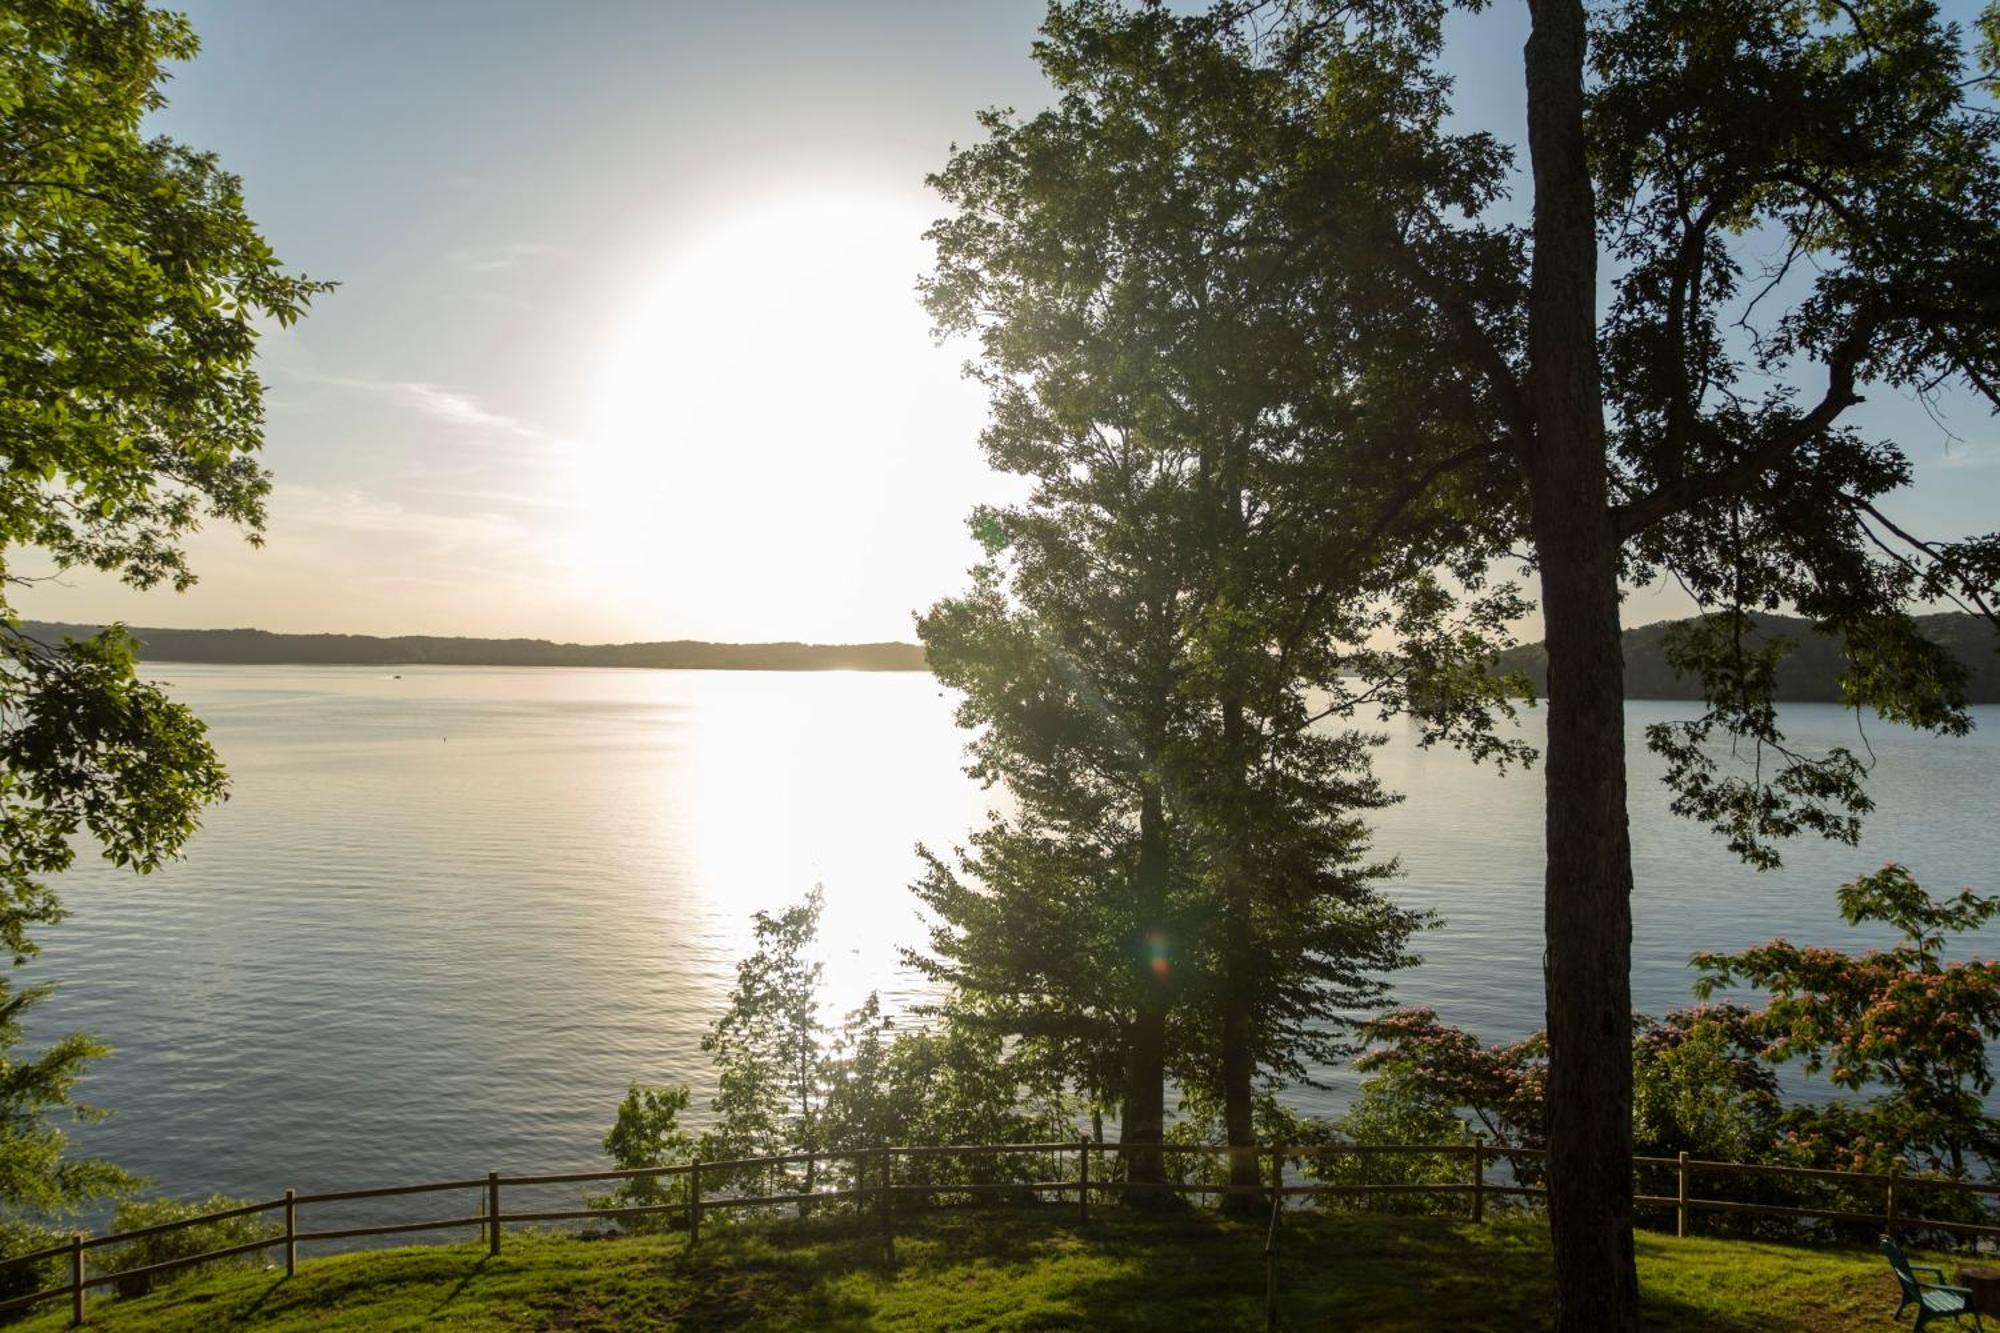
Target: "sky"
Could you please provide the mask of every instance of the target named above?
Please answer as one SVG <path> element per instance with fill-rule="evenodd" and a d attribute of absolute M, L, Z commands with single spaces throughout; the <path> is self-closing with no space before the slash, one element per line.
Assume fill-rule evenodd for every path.
<path fill-rule="evenodd" d="M 289 267 L 340 283 L 301 324 L 264 339 L 269 418 L 264 458 L 277 480 L 263 549 L 222 528 L 193 539 L 197 588 L 137 594 L 86 571 L 19 599 L 33 618 L 284 631 L 544 637 L 570 641 L 911 639 L 911 614 L 960 587 L 976 553 L 964 525 L 973 505 L 1018 494 L 1020 482 L 988 472 L 977 448 L 984 396 L 958 374 L 967 349 L 934 343 L 913 289 L 929 258 L 920 233 L 940 208 L 923 184 L 988 105 L 1034 111 L 1048 96 L 1030 55 L 1041 0 L 877 0 L 873 3 L 408 0 L 183 0 L 204 49 L 176 71 L 154 128 L 217 154 L 244 179 L 248 209 Z M 1857 420 L 1903 441 L 1918 471 L 1896 514 L 1942 536 L 1989 529 L 2000 510 L 2000 434 L 1984 411 L 1955 400 L 1943 426 L 1907 399 L 1870 402 Z M 1453 28 L 1459 118 L 1519 142 L 1522 6 L 1506 2 Z M 1635 598 L 1628 624 L 1684 611 L 1667 593 Z"/>

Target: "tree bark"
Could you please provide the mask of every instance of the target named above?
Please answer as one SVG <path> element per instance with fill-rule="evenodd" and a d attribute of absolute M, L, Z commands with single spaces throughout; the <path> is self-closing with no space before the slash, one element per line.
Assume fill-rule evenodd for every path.
<path fill-rule="evenodd" d="M 1224 1004 L 1223 1035 L 1224 1126 L 1229 1147 L 1229 1185 L 1254 1190 L 1262 1188 L 1256 1144 L 1253 1089 L 1254 1061 L 1252 1055 L 1249 1005 L 1232 984 Z M 1257 1213 L 1263 1209 L 1256 1194 L 1238 1193 L 1225 1196 L 1224 1211 L 1236 1213 Z"/>
<path fill-rule="evenodd" d="M 1222 1014 L 1222 1084 L 1230 1186 L 1256 1188 L 1261 1186 L 1254 1121 L 1253 979 L 1251 893 L 1243 857 L 1232 846 L 1225 868 L 1225 972 Z M 1232 782 L 1240 782 L 1245 753 L 1242 703 L 1230 698 L 1221 704 L 1225 756 Z M 1262 1210 L 1255 1194 L 1233 1194 L 1224 1196 L 1224 1211 L 1248 1213 Z"/>
<path fill-rule="evenodd" d="M 1148 781 L 1142 796 L 1137 874 L 1140 921 L 1134 951 L 1140 996 L 1131 1030 L 1120 1129 L 1128 1180 L 1141 1183 L 1163 1183 L 1166 1179 L 1161 1145 L 1164 1137 L 1166 1026 L 1171 975 L 1165 924 L 1168 848 L 1162 799 L 1157 783 Z M 1134 1191 L 1131 1202 L 1157 1204 L 1167 1200 L 1166 1190 Z"/>
<path fill-rule="evenodd" d="M 1549 659 L 1546 776 L 1545 979 L 1550 1062 L 1548 1090 L 1549 1178 L 1559 1329 L 1598 1331 L 1636 1329 L 1638 1293 L 1632 1236 L 1630 951 L 1632 870 L 1626 815 L 1622 670 L 1618 597 L 1618 539 L 1610 503 L 1596 344 L 1596 246 L 1594 200 L 1583 131 L 1584 10 L 1580 0 L 1531 0 L 1533 28 L 1525 50 L 1529 142 L 1534 184 L 1534 247 L 1530 302 L 1528 392 L 1536 431 L 1526 459 Z"/>
<path fill-rule="evenodd" d="M 1141 1184 L 1158 1184 L 1166 1181 L 1162 1145 L 1164 1133 L 1164 1071 L 1166 1010 L 1163 1004 L 1147 1003 L 1140 1008 L 1133 1023 L 1128 1050 L 1127 1084 L 1120 1126 L 1121 1143 L 1128 1181 Z M 1156 1205 L 1163 1201 L 1165 1190 L 1135 1191 L 1128 1201 L 1141 1206 Z"/>

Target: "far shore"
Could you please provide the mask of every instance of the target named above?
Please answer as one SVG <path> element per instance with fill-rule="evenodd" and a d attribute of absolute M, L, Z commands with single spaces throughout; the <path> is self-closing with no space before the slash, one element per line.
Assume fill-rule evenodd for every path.
<path fill-rule="evenodd" d="M 788 671 L 926 671 L 923 648 L 907 643 L 814 644 L 797 642 L 721 643 L 688 640 L 611 644 L 559 643 L 541 639 L 487 639 L 467 637 L 273 633 L 254 629 L 191 629 L 128 627 L 142 662 L 233 665 L 410 667 L 456 666 Z M 28 636 L 50 644 L 97 633 L 99 626 L 56 622 L 23 622 L 19 629 Z"/>

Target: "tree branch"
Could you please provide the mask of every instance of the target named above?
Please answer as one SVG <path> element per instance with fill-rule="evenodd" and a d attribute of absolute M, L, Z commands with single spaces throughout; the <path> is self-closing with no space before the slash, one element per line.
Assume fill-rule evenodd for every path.
<path fill-rule="evenodd" d="M 1935 564 L 1946 563 L 1934 544 L 1917 537 L 1889 519 L 1869 501 L 1861 497 L 1842 494 L 1841 499 L 1852 508 L 1866 514 L 1886 530 Z M 1979 590 L 1967 586 L 1961 581 L 1960 591 L 1965 600 L 1956 595 L 1946 594 L 1964 610 L 1969 610 L 1966 601 L 1983 617 L 2000 629 L 2000 613 Z M 1929 572 L 1921 570 L 1905 557 L 1893 551 L 1863 524 L 1863 530 L 1878 547 L 1914 573 L 1925 575 Z"/>
<path fill-rule="evenodd" d="M 1852 331 L 1829 361 L 1827 390 L 1815 407 L 1730 464 L 1714 472 L 1664 482 L 1646 495 L 1614 508 L 1613 519 L 1621 541 L 1636 535 L 1675 514 L 1706 501 L 1732 497 L 1743 492 L 1760 476 L 1785 462 L 1793 453 L 1832 426 L 1843 411 L 1862 400 L 1855 390 L 1855 366 L 1872 322 Z"/>
<path fill-rule="evenodd" d="M 1391 232 L 1387 248 L 1395 270 L 1437 308 L 1494 392 L 1511 438 L 1515 457 L 1523 460 L 1534 437 L 1534 420 L 1528 401 L 1510 365 L 1461 294 L 1442 282 L 1425 267 L 1404 238 Z"/>
<path fill-rule="evenodd" d="M 1415 475 L 1391 496 L 1389 502 L 1370 525 L 1342 554 L 1350 554 L 1364 550 L 1385 535 L 1408 509 L 1439 479 L 1460 467 L 1492 458 L 1508 450 L 1506 444 L 1487 442 L 1435 460 Z M 1278 679 L 1287 679 L 1290 658 L 1306 628 L 1310 627 L 1335 585 L 1333 581 L 1323 580 L 1308 597 L 1293 631 L 1285 637 L 1278 654 Z"/>

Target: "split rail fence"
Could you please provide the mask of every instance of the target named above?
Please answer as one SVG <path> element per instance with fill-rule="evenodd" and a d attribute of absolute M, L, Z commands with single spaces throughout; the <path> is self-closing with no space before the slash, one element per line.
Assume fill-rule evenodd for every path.
<path fill-rule="evenodd" d="M 1271 1204 L 1264 1251 L 1266 1320 L 1275 1328 L 1281 1225 L 1286 1200 L 1411 1194 L 1468 1195 L 1471 1220 L 1484 1221 L 1489 1198 L 1544 1198 L 1546 1188 L 1488 1178 L 1491 1164 L 1546 1161 L 1547 1150 L 1487 1145 L 1316 1145 L 1255 1150 L 1267 1183 L 1254 1187 L 1201 1182 L 1134 1183 L 1091 1168 L 1093 1155 L 1104 1162 L 1132 1150 L 1125 1145 L 1080 1140 L 1021 1144 L 896 1146 L 604 1171 L 486 1177 L 305 1194 L 287 1190 L 283 1197 L 133 1230 L 102 1235 L 76 1234 L 66 1243 L 0 1260 L 0 1272 L 66 1259 L 69 1282 L 0 1302 L 0 1316 L 68 1296 L 73 1326 L 84 1323 L 89 1290 L 267 1250 L 281 1250 L 287 1277 L 295 1274 L 301 1244 L 434 1231 L 469 1230 L 498 1256 L 506 1225 L 675 1215 L 684 1223 L 690 1246 L 699 1244 L 704 1216 L 733 1209 L 853 1202 L 859 1214 L 875 1209 L 885 1246 L 892 1245 L 895 1199 L 992 1194 L 1074 1196 L 1077 1220 L 1088 1222 L 1092 1197 L 1160 1191 L 1181 1195 L 1252 1195 Z M 2000 1225 L 1929 1218 L 1906 1211 L 1912 1190 L 2000 1196 L 2000 1184 L 1702 1160 L 1635 1156 L 1635 1169 L 1673 1170 L 1678 1187 L 1673 1195 L 1635 1195 L 1639 1207 L 1674 1211 L 1677 1235 L 1689 1236 L 1699 1213 L 1736 1213 L 1866 1224 L 1892 1235 L 1901 1228 L 2000 1238 Z M 90 1256 L 95 1251 L 202 1225 L 282 1212 L 282 1229 L 266 1238 L 117 1271 L 90 1273 Z M 1698 1197 L 1692 1190 L 1695 1176 L 1781 1176 L 1881 1191 L 1880 1213 Z M 1464 1181 L 1366 1184 L 1287 1183 L 1285 1164 L 1338 1156 L 1399 1155 L 1467 1158 Z M 505 1189 L 674 1178 L 687 1178 L 685 1198 L 645 1205 L 503 1211 Z M 475 1211 L 461 1216 L 321 1229 L 301 1228 L 300 1212 L 309 1206 L 455 1192 L 473 1193 Z M 1074 1155 L 1074 1172 L 1062 1178 L 989 1182 L 897 1180 L 898 1161 L 1028 1155 Z M 713 1182 L 754 1170 L 852 1163 L 851 1183 L 839 1188 L 773 1193 L 704 1195 L 703 1175 Z M 1164 1145 L 1166 1154 L 1223 1155 L 1231 1150 L 1218 1145 Z"/>

